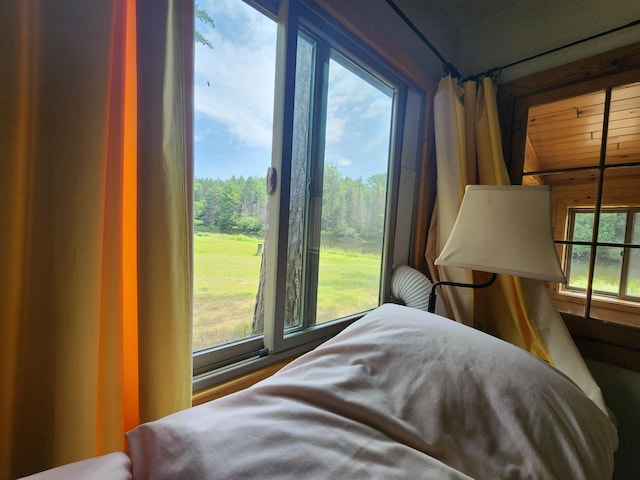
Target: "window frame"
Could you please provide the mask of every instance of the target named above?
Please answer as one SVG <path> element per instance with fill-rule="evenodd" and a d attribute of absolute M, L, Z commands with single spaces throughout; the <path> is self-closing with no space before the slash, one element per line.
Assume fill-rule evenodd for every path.
<path fill-rule="evenodd" d="M 601 209 L 606 207 L 602 205 L 604 183 L 607 172 L 629 167 L 640 167 L 640 160 L 624 163 L 606 164 L 606 149 L 601 146 L 600 159 L 597 165 L 571 167 L 548 170 L 538 170 L 524 173 L 525 143 L 527 138 L 528 108 L 599 91 L 605 92 L 605 101 L 602 140 L 606 146 L 610 103 L 612 95 L 612 90 L 619 86 L 640 82 L 640 67 L 631 70 L 609 75 L 603 75 L 595 79 L 563 85 L 556 88 L 548 87 L 544 91 L 522 96 L 514 102 L 514 124 L 518 125 L 513 130 L 509 171 L 513 183 L 520 184 L 525 176 L 542 176 L 555 173 L 579 172 L 586 170 L 597 171 L 597 183 L 594 192 L 594 206 L 596 211 L 594 227 L 597 231 Z M 592 318 L 591 309 L 606 310 L 610 313 L 636 311 L 640 306 L 635 304 L 627 305 L 619 301 L 598 295 L 594 296 L 592 285 L 595 258 L 590 258 L 589 277 L 584 304 L 584 314 L 577 313 L 582 296 L 560 288 L 554 288 L 551 296 L 565 307 L 567 311 L 561 313 L 588 319 Z M 592 249 L 605 245 L 594 236 L 588 244 Z M 621 323 L 629 322 L 629 318 L 624 314 L 619 317 L 623 320 L 609 319 Z M 567 239 L 555 239 L 556 244 L 567 244 Z M 564 205 L 567 211 L 563 213 L 565 222 L 568 215 L 568 205 Z M 515 141 L 523 144 L 513 143 L 517 133 L 520 138 Z M 640 322 L 635 322 L 635 326 L 640 327 Z"/>
<path fill-rule="evenodd" d="M 622 85 L 640 81 L 640 42 L 591 57 L 499 85 L 498 92 L 499 115 L 502 127 L 503 150 L 512 184 L 521 184 L 525 154 L 526 130 L 529 107 L 568 97 L 605 89 L 612 85 Z M 561 312 L 562 317 L 583 356 L 640 372 L 640 326 L 632 323 L 624 324 L 600 319 L 587 315 Z M 632 322 L 637 321 L 637 306 L 621 305 L 619 310 L 622 316 Z"/>
<path fill-rule="evenodd" d="M 245 374 L 309 350 L 331 337 L 362 316 L 365 312 L 317 325 L 306 324 L 304 328 L 287 331 L 284 313 L 284 301 L 286 277 L 289 194 L 291 181 L 290 163 L 282 159 L 291 159 L 292 151 L 294 100 L 294 89 L 285 87 L 295 85 L 297 40 L 300 30 L 324 43 L 328 50 L 346 58 L 367 73 L 371 72 L 386 84 L 396 86 L 393 105 L 389 168 L 387 172 L 387 190 L 379 304 L 390 298 L 391 267 L 395 263 L 408 263 L 411 250 L 415 197 L 419 175 L 417 175 L 423 119 L 424 93 L 398 72 L 377 54 L 311 2 L 304 0 L 284 0 L 279 3 L 279 12 L 273 12 L 273 1 L 243 0 L 278 22 L 276 58 L 276 86 L 274 104 L 274 140 L 272 148 L 272 167 L 276 170 L 278 179 L 268 215 L 268 225 L 279 225 L 270 231 L 265 251 L 268 277 L 278 279 L 266 284 L 265 297 L 273 300 L 265 303 L 264 335 L 203 350 L 193 354 L 193 392 L 198 391 L 239 375 Z M 397 214 L 398 208 L 405 213 L 401 219 Z"/>

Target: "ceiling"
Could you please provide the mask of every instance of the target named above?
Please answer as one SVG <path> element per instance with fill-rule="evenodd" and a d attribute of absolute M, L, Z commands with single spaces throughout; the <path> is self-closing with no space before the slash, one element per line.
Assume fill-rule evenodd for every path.
<path fill-rule="evenodd" d="M 469 27 L 479 23 L 483 23 L 499 13 L 503 13 L 507 10 L 511 9 L 521 4 L 527 3 L 530 0 L 398 0 L 398 4 L 407 4 L 411 3 L 421 5 L 425 5 L 431 3 L 446 19 L 449 24 L 457 32 L 463 32 Z"/>
<path fill-rule="evenodd" d="M 486 22 L 490 19 L 499 14 L 503 15 L 519 5 L 527 3 L 531 0 L 392 0 L 401 11 L 408 16 L 420 31 L 426 34 L 431 34 L 436 25 L 445 28 L 451 36 L 458 37 L 469 28 Z"/>
<path fill-rule="evenodd" d="M 508 14 L 516 6 L 527 2 L 530 0 L 385 0 L 394 4 L 429 41 L 439 53 L 433 56 L 434 61 L 439 54 L 458 68 L 463 76 L 472 73 L 467 65 L 461 65 L 459 46 L 465 33 L 474 28 L 482 28 L 496 16 Z M 437 76 L 442 75 L 441 62 L 436 62 L 438 67 L 433 73 Z"/>

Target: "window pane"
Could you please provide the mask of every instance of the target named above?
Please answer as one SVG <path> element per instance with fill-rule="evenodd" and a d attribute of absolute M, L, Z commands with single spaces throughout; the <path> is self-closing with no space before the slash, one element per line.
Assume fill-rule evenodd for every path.
<path fill-rule="evenodd" d="M 637 248 L 631 249 L 626 293 L 629 296 L 640 297 L 640 249 Z M 640 212 L 638 212 L 633 214 L 633 223 L 632 238 L 631 242 L 636 245 L 640 245 Z"/>
<path fill-rule="evenodd" d="M 329 65 L 328 88 L 322 205 L 322 213 L 316 323 L 323 322 L 376 307 L 379 301 L 381 267 L 393 99 L 393 91 L 340 57 L 332 56 Z"/>
<path fill-rule="evenodd" d="M 595 166 L 599 164 L 602 135 L 605 95 L 604 91 L 592 93 L 529 108 L 527 131 L 528 143 L 526 147 L 524 171 L 528 172 L 561 168 Z"/>
<path fill-rule="evenodd" d="M 620 206 L 631 207 L 640 205 L 640 188 L 638 188 L 640 180 L 640 166 L 634 166 L 632 167 L 611 167 L 606 169 L 604 175 L 602 205 L 603 209 Z"/>
<path fill-rule="evenodd" d="M 586 246 L 574 246 L 570 246 L 570 263 L 567 275 L 567 287 L 571 288 L 586 289 L 588 277 L 589 257 L 590 247 Z"/>
<path fill-rule="evenodd" d="M 622 264 L 622 257 L 623 249 L 614 247 L 605 247 L 599 246 L 596 251 L 596 259 L 593 283 L 592 287 L 594 291 L 618 294 L 620 283 Z M 625 212 L 601 212 L 599 221 L 598 236 L 598 242 L 605 243 L 624 243 L 627 216 Z"/>
<path fill-rule="evenodd" d="M 640 82 L 612 89 L 610 114 L 607 141 L 606 163 L 609 165 L 627 163 L 636 159 L 640 150 L 638 143 L 640 136 Z"/>
<path fill-rule="evenodd" d="M 211 2 L 203 6 L 216 27 L 196 17 L 196 29 L 210 45 L 196 42 L 194 85 L 194 148 L 195 166 L 194 199 L 195 234 L 194 243 L 194 282 L 193 351 L 198 350 L 262 333 L 261 323 L 254 328 L 253 323 L 267 215 L 266 210 L 265 173 L 271 162 L 272 125 L 275 66 L 276 23 L 242 1 L 230 2 Z"/>
<path fill-rule="evenodd" d="M 592 241 L 594 218 L 594 212 L 575 212 L 573 228 L 573 234 L 571 240 L 575 241 L 588 242 Z"/>
<path fill-rule="evenodd" d="M 568 245 L 568 256 L 569 264 L 566 269 L 567 279 L 567 287 L 572 288 L 586 289 L 588 277 L 589 259 L 591 249 L 589 246 L 575 245 Z M 594 212 L 574 212 L 572 218 L 573 220 L 571 241 L 591 241 L 594 221 Z"/>
<path fill-rule="evenodd" d="M 597 241 L 603 243 L 624 243 L 627 217 L 626 211 L 622 211 L 606 212 L 604 211 L 600 213 L 598 232 L 598 237 Z"/>
<path fill-rule="evenodd" d="M 622 248 L 606 247 L 598 247 L 597 250 L 593 282 L 592 287 L 595 292 L 601 292 L 615 294 L 619 293 L 622 263 Z"/>

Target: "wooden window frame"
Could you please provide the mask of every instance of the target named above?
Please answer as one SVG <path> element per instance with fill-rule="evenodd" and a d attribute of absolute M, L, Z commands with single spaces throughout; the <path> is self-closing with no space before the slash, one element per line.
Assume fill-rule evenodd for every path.
<path fill-rule="evenodd" d="M 544 103 L 545 97 L 550 101 L 556 98 L 560 89 L 569 96 L 580 95 L 600 88 L 604 88 L 613 83 L 622 84 L 640 81 L 640 42 L 639 42 L 586 59 L 570 63 L 553 69 L 498 85 L 499 114 L 502 128 L 503 149 L 512 184 L 521 183 L 526 142 L 526 129 L 528 108 L 535 103 Z M 640 372 L 640 327 L 611 322 L 572 314 L 562 313 L 563 318 L 583 357 Z"/>
<path fill-rule="evenodd" d="M 620 242 L 613 244 L 606 244 L 606 246 L 622 249 L 621 262 L 617 292 L 597 290 L 593 287 L 593 294 L 604 298 L 608 298 L 619 301 L 629 301 L 635 303 L 640 303 L 640 297 L 627 294 L 628 276 L 628 271 L 630 267 L 631 256 L 629 248 L 625 248 L 625 244 L 631 243 L 630 238 L 633 225 L 633 215 L 640 212 L 640 207 L 602 207 L 599 213 L 620 213 L 625 215 L 625 238 Z M 567 248 L 564 260 L 565 275 L 567 279 L 567 284 L 562 289 L 569 292 L 587 292 L 586 288 L 570 285 L 572 247 L 580 244 L 568 239 L 573 236 L 574 228 L 577 215 L 581 213 L 595 213 L 595 208 L 590 207 L 586 208 L 579 208 L 568 207 L 567 230 L 567 239 L 563 242 Z"/>

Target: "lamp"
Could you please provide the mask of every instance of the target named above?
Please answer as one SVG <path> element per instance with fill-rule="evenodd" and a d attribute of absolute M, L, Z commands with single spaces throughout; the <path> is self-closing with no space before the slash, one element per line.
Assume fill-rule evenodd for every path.
<path fill-rule="evenodd" d="M 562 283 L 566 283 L 566 279 L 561 269 L 553 238 L 551 219 L 550 186 L 503 186 L 467 185 L 458 215 L 448 239 L 434 265 L 458 267 L 493 273 L 489 281 L 477 284 L 470 284 L 446 281 L 436 282 L 431 289 L 428 311 L 432 313 L 435 309 L 437 285 L 447 285 L 470 288 L 485 288 L 493 283 L 498 273 Z"/>

